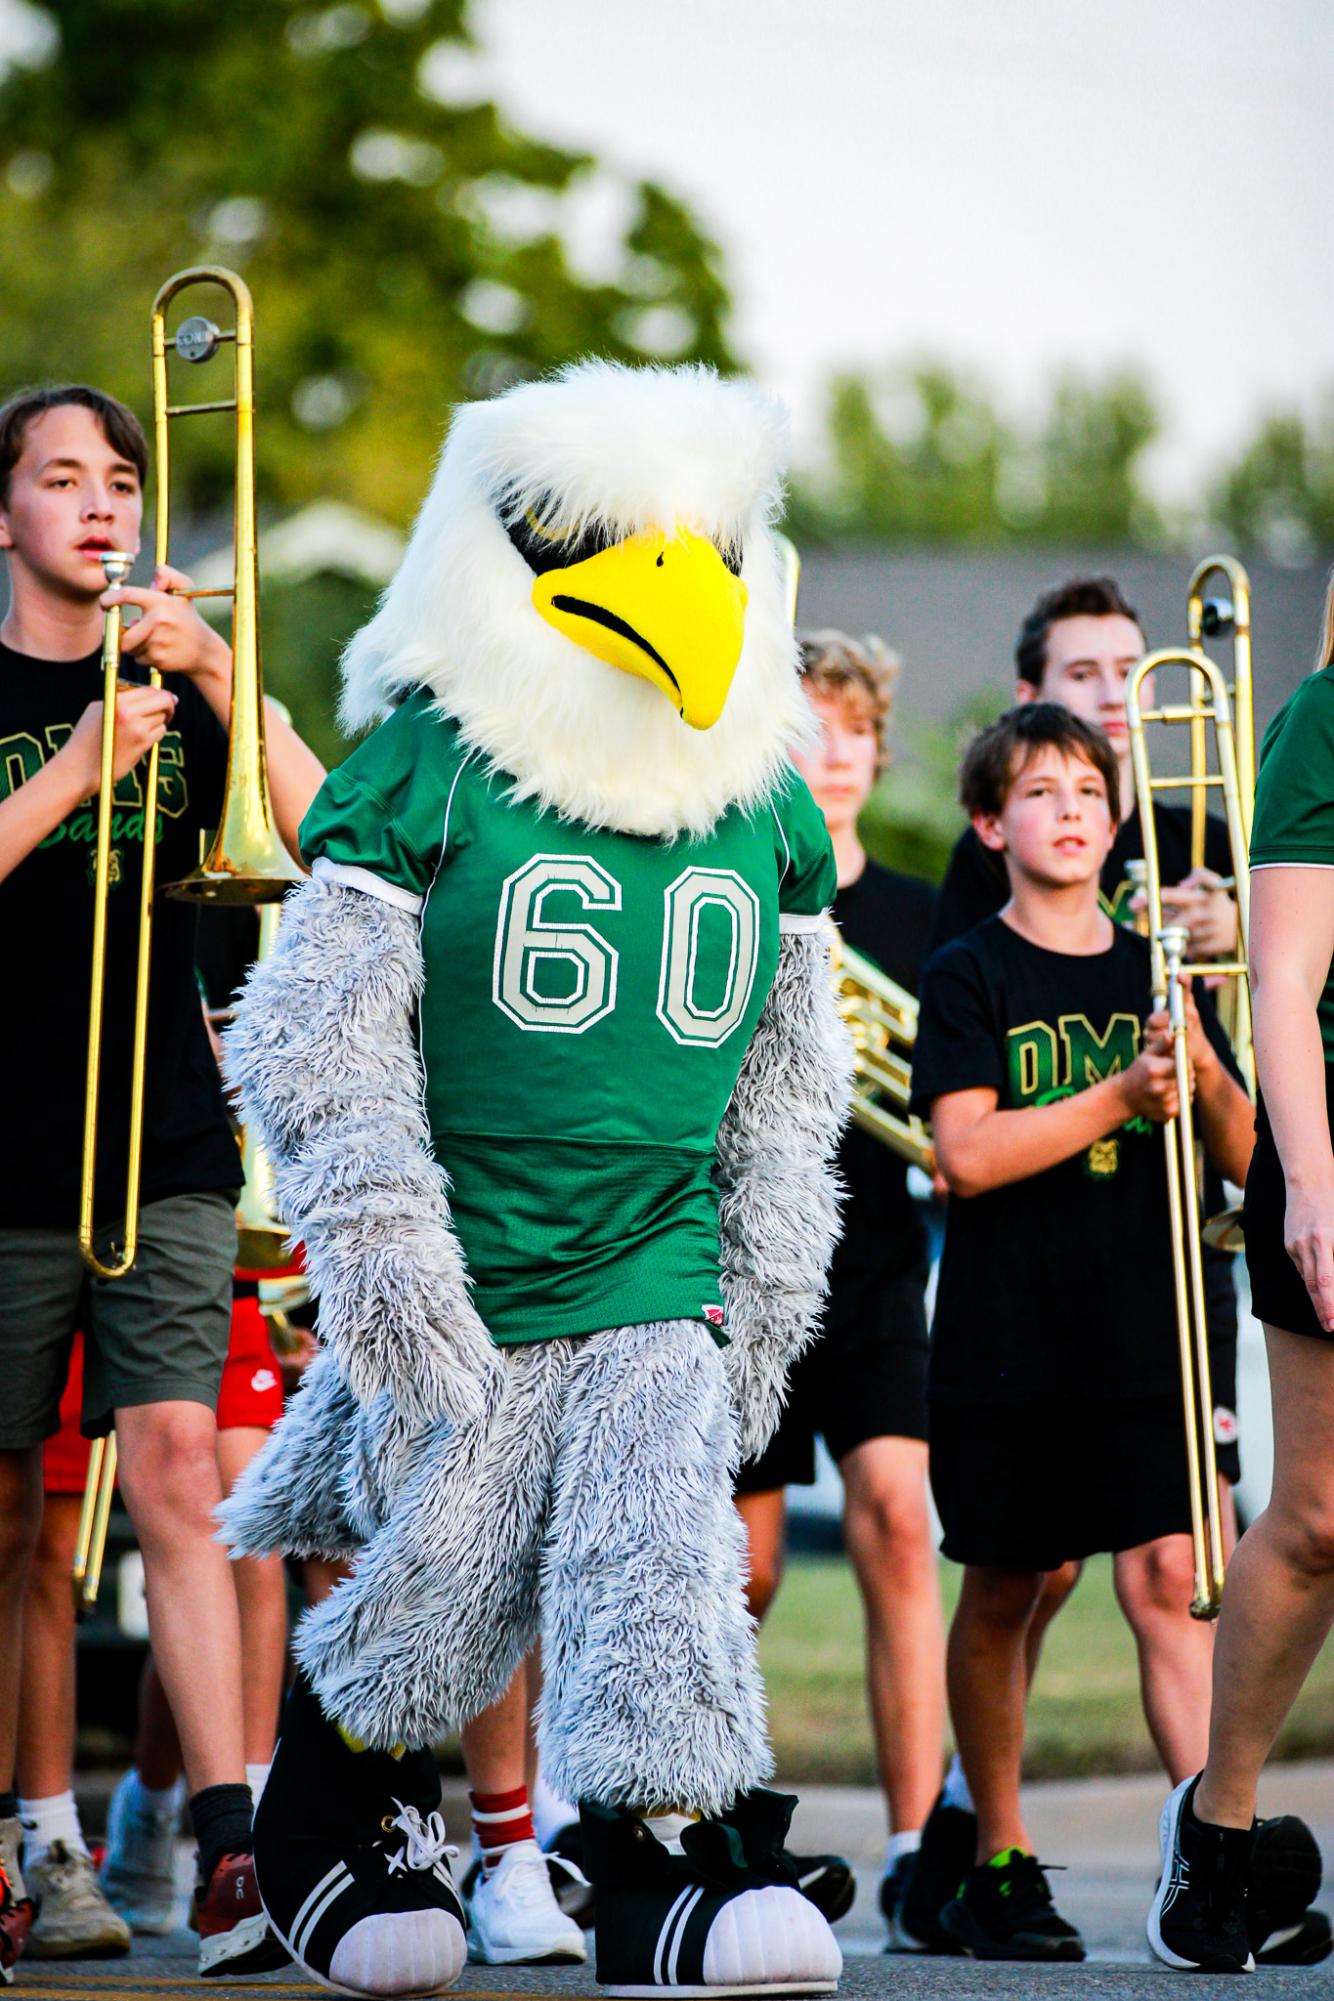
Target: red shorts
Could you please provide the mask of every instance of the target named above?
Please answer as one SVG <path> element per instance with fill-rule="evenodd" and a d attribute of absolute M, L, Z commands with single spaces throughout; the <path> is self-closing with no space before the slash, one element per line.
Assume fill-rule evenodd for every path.
<path fill-rule="evenodd" d="M 281 1414 L 283 1398 L 279 1366 L 269 1336 L 268 1327 L 255 1296 L 234 1298 L 230 1326 L 230 1343 L 221 1383 L 217 1413 L 218 1430 L 244 1428 L 272 1429 Z M 82 1495 L 85 1487 L 90 1447 L 80 1430 L 83 1364 L 83 1336 L 76 1335 L 71 1353 L 69 1373 L 60 1405 L 60 1430 L 44 1447 L 44 1491 L 54 1494 Z"/>

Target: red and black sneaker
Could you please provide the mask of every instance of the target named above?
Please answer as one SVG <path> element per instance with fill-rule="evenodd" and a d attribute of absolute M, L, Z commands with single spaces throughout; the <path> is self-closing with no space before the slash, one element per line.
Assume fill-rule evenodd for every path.
<path fill-rule="evenodd" d="M 12 1984 L 14 1965 L 24 1950 L 35 1916 L 35 1902 L 26 1895 L 17 1862 L 17 1838 L 9 1843 L 3 1838 L 10 1826 L 17 1830 L 18 1822 L 0 1823 L 0 1984 Z"/>
<path fill-rule="evenodd" d="M 270 1927 L 257 1886 L 253 1857 L 249 1854 L 227 1854 L 218 1862 L 207 1885 L 197 1885 L 193 1902 L 194 1925 L 199 1935 L 199 1974 L 202 1979 L 267 1971 L 289 1964 L 290 1954 Z"/>

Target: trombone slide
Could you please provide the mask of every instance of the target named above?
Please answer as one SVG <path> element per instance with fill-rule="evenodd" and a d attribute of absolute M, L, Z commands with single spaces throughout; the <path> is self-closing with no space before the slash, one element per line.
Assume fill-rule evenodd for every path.
<path fill-rule="evenodd" d="M 72 1578 L 76 1618 L 82 1619 L 95 1607 L 99 1593 L 117 1472 L 117 1443 L 114 1431 L 92 1442 L 72 1565 Z"/>

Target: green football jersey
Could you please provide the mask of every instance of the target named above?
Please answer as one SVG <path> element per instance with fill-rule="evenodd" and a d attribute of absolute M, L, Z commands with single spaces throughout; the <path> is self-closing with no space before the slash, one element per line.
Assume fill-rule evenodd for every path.
<path fill-rule="evenodd" d="M 417 1026 L 432 1144 L 452 1183 L 451 1206 L 482 1318 L 499 1344 L 584 1335 L 611 1326 L 668 1318 L 703 1318 L 723 1337 L 714 1157 L 718 1131 L 773 978 L 781 929 L 813 929 L 834 897 L 835 865 L 821 814 L 795 770 L 757 812 L 728 811 L 704 838 L 669 841 L 593 829 L 506 799 L 512 782 L 471 751 L 423 690 L 408 700 L 326 780 L 301 828 L 301 850 L 316 872 L 419 914 L 426 986 Z"/>

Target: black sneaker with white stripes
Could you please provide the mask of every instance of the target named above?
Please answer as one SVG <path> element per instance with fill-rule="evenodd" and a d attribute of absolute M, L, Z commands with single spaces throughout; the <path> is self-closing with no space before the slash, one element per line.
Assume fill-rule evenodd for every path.
<path fill-rule="evenodd" d="M 609 1995 L 633 1997 L 833 1993 L 842 1967 L 842 1955 L 825 1918 L 797 1887 L 782 1845 L 794 1802 L 791 1797 L 757 1789 L 739 1798 L 725 1815 L 687 1825 L 680 1836 L 680 1853 L 672 1852 L 636 1815 L 586 1804 L 581 1809 L 584 1866 L 597 1891 L 595 1931 L 598 1981 Z"/>
<path fill-rule="evenodd" d="M 451 1876 L 440 1802 L 440 1776 L 433 1753 L 356 1751 L 324 1716 L 308 1683 L 300 1677 L 285 1704 L 280 1742 L 255 1817 L 255 1861 L 260 1890 L 270 1923 L 301 1967 L 318 1983 L 344 1993 L 373 1996 L 432 1994 L 456 1980 L 466 1960 L 465 1916 Z"/>
<path fill-rule="evenodd" d="M 1169 1797 L 1160 1817 L 1161 1874 L 1146 1927 L 1150 1948 L 1163 1963 L 1177 1970 L 1228 1974 L 1252 1971 L 1255 1965 L 1248 1925 L 1247 1891 L 1255 1831 L 1225 1828 L 1197 1820 L 1192 1807 L 1199 1776 L 1182 1782 Z"/>
<path fill-rule="evenodd" d="M 788 1852 L 788 1859 L 795 1874 L 797 1887 L 831 1924 L 845 1916 L 855 1900 L 856 1882 L 853 1867 L 846 1858 L 834 1854 L 810 1856 L 799 1855 Z"/>

